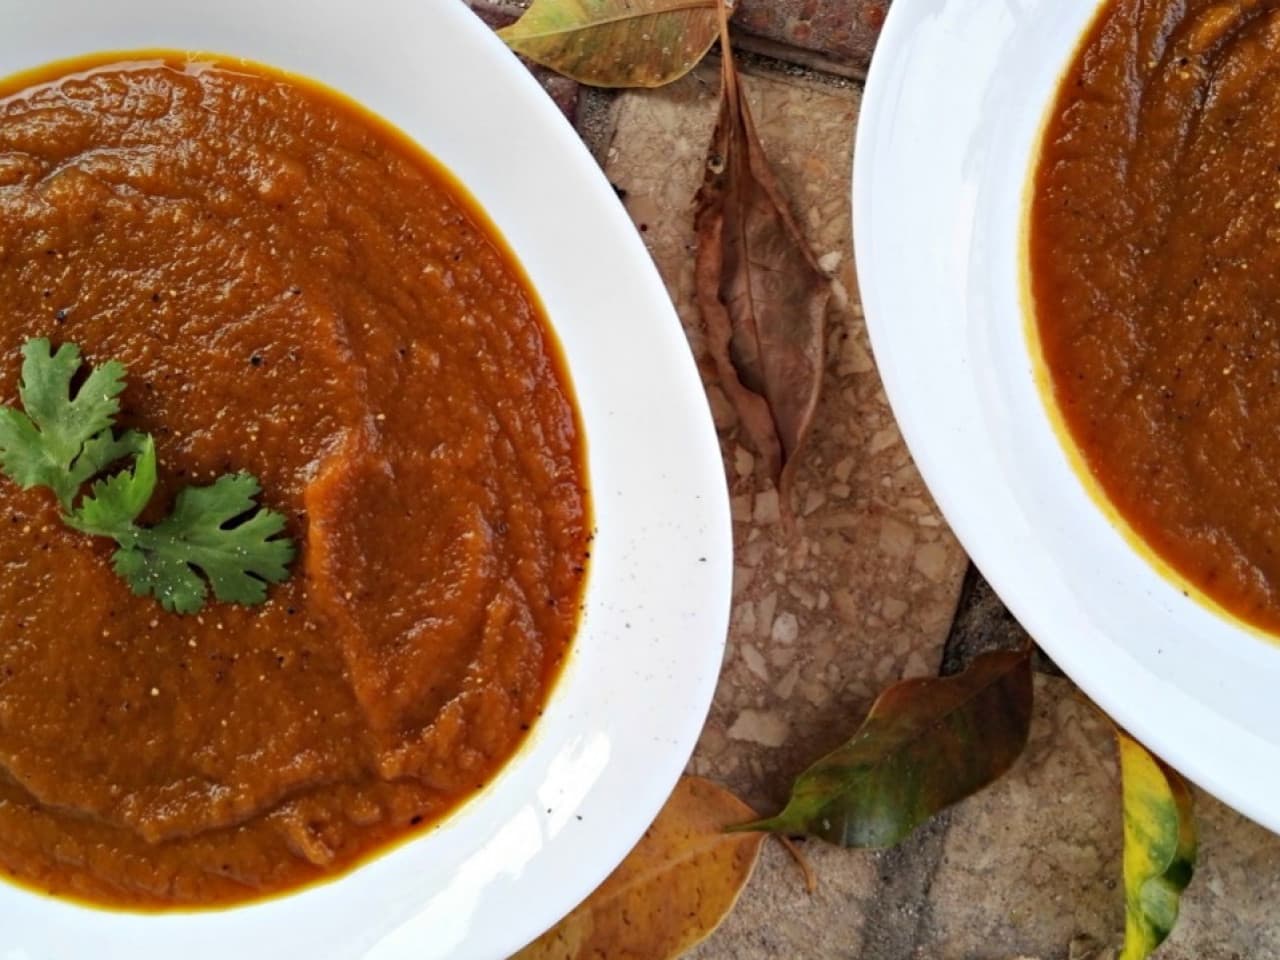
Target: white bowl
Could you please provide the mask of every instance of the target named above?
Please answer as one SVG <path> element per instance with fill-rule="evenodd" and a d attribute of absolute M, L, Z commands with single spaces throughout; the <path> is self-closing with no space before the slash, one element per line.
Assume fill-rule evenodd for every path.
<path fill-rule="evenodd" d="M 1095 10 L 1094 0 L 895 0 L 871 68 L 859 128 L 854 184 L 857 266 L 873 347 L 889 397 L 917 464 L 953 529 L 1006 604 L 1057 663 L 1109 714 L 1192 780 L 1263 825 L 1280 830 L 1280 648 L 1186 597 L 1137 553 L 1094 501 L 1070 465 L 1036 386 L 1020 289 L 1022 201 L 1040 130 L 1056 86 Z"/>
<path fill-rule="evenodd" d="M 38 960 L 73 958 L 355 958 L 488 958 L 506 956 L 560 918 L 613 869 L 656 815 L 687 760 L 709 707 L 724 648 L 731 582 L 731 534 L 723 469 L 705 397 L 678 320 L 646 251 L 605 179 L 563 117 L 504 46 L 457 0 L 39 0 L 0 0 L 0 75 L 95 51 L 171 48 L 242 56 L 320 80 L 366 105 L 418 140 L 466 184 L 509 241 L 542 297 L 565 351 L 583 417 L 597 527 L 583 623 L 562 678 L 528 744 L 485 792 L 433 831 L 330 883 L 264 903 L 217 912 L 149 916 L 91 910 L 0 884 L 0 957 Z"/>

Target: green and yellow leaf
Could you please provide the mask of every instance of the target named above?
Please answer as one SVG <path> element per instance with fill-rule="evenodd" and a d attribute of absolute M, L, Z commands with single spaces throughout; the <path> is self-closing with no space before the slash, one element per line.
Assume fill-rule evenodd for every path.
<path fill-rule="evenodd" d="M 1005 772 L 1022 752 L 1028 736 L 1033 702 L 1030 647 L 1021 651 L 991 653 L 978 657 L 966 671 L 953 677 L 912 679 L 892 686 L 879 696 L 861 728 L 850 741 L 816 762 L 797 779 L 789 803 L 776 817 L 748 823 L 736 829 L 808 834 L 842 846 L 880 848 L 895 845 L 939 811 L 982 788 Z"/>
<path fill-rule="evenodd" d="M 1126 910 L 1125 942 L 1119 960 L 1143 960 L 1159 947 L 1172 930 L 1178 915 L 1180 897 L 1192 878 L 1198 845 L 1191 790 L 1180 775 L 1149 753 L 1143 746 L 1121 731 L 1116 731 L 1122 780 L 1124 845 L 1123 864 Z"/>
<path fill-rule="evenodd" d="M 673 81 L 688 72 L 702 59 L 718 34 L 717 0 L 535 0 L 520 19 L 498 33 L 513 50 L 549 68 L 585 84 L 606 87 L 657 87 Z"/>
<path fill-rule="evenodd" d="M 724 827 L 754 814 L 748 806 L 729 792 L 704 778 L 683 776 L 658 817 L 635 848 L 602 885 L 560 923 L 515 956 L 514 960 L 582 960 L 605 957 L 621 960 L 662 960 L 677 957 L 707 937 L 731 910 L 756 865 L 764 834 L 725 834 Z"/>

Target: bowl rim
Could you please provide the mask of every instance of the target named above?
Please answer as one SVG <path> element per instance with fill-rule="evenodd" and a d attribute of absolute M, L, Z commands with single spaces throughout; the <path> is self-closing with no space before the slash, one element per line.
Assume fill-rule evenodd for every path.
<path fill-rule="evenodd" d="M 284 943 L 322 957 L 500 957 L 515 951 L 568 912 L 613 870 L 656 816 L 687 763 L 710 708 L 726 643 L 732 580 L 732 538 L 727 483 L 708 403 L 678 316 L 640 235 L 579 136 L 517 58 L 464 4 L 453 0 L 374 0 L 357 6 L 338 0 L 227 0 L 215 14 L 193 0 L 121 0 L 106 14 L 97 0 L 0 1 L 11 40 L 0 39 L 0 71 L 5 75 L 94 51 L 210 50 L 271 65 L 334 88 L 404 132 L 455 174 L 498 228 L 545 303 L 579 401 L 597 528 L 582 624 L 542 721 L 493 783 L 436 828 L 329 882 L 261 902 L 219 911 L 146 915 L 102 911 L 0 884 L 0 912 L 20 918 L 5 937 L 34 960 L 72 955 L 166 957 L 179 947 L 187 957 L 273 957 Z M 524 190 L 509 176 L 511 153 L 500 145 L 516 144 L 522 173 L 540 189 Z M 423 77 L 434 77 L 448 96 L 432 97 Z"/>
<path fill-rule="evenodd" d="M 857 134 L 852 188 L 856 261 L 871 344 L 890 403 L 915 462 L 950 526 L 974 562 L 1021 624 L 1075 683 L 1115 721 L 1200 786 L 1263 826 L 1280 831 L 1280 811 L 1271 799 L 1280 787 L 1280 744 L 1238 722 L 1204 698 L 1208 682 L 1160 668 L 1160 649 L 1135 653 L 1063 579 L 1054 550 L 1022 516 L 1009 462 L 999 457 L 980 403 L 978 380 L 993 376 L 973 312 L 973 285 L 996 282 L 974 278 L 980 214 L 984 216 L 981 166 L 992 158 L 973 149 L 973 141 L 983 145 L 996 107 L 980 99 L 994 82 L 993 64 L 1015 46 L 1013 39 L 1037 14 L 1037 0 L 1023 7 L 962 2 L 944 9 L 934 0 L 897 0 L 891 8 L 869 70 Z M 1110 525 L 1079 476 L 1072 476 L 1081 499 L 1095 516 L 1085 539 L 1099 531 L 1109 563 L 1119 544 L 1149 572 L 1133 604 L 1174 605 L 1173 588 Z M 1275 675 L 1275 650 L 1241 627 L 1220 619 L 1218 627 L 1206 626 L 1216 615 L 1187 601 L 1177 610 Z M 1042 69 L 1061 71 L 1098 7 L 1096 0 L 1073 0 L 1044 31 L 1064 29 L 1052 53 L 1065 59 Z M 908 193 L 907 167 L 921 185 L 934 170 L 949 192 L 924 186 L 937 235 L 909 234 L 892 223 L 916 202 Z M 960 346 L 951 368 L 935 380 L 939 363 L 920 364 L 905 339 L 926 337 L 945 331 L 947 346 Z M 921 315 L 922 298 L 907 288 L 909 274 L 937 293 L 928 302 L 945 305 L 932 318 Z M 1067 453 L 1052 436 L 1062 470 L 1069 470 Z M 996 320 L 1023 326 L 1024 316 L 1001 313 Z M 1032 157 L 1025 156 L 1017 189 L 1022 190 Z M 898 270 L 887 258 L 897 256 L 908 266 Z M 1011 201 L 999 215 L 1022 209 Z M 1004 266 L 1001 281 L 1019 268 Z M 1028 97 L 1026 88 L 1009 95 Z"/>

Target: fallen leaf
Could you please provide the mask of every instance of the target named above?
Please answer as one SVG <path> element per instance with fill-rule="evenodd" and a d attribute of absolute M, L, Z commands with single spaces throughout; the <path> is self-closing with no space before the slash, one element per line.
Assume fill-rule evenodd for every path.
<path fill-rule="evenodd" d="M 784 510 L 789 509 L 789 482 L 795 457 L 810 430 L 820 394 L 824 368 L 826 311 L 832 288 L 799 229 L 760 143 L 727 39 L 727 21 L 722 24 L 722 86 L 720 112 L 703 183 L 698 194 L 695 221 L 697 248 L 695 268 L 696 299 L 707 329 L 709 348 L 722 384 L 768 474 L 778 483 Z"/>
<path fill-rule="evenodd" d="M 515 956 L 514 960 L 574 960 L 606 957 L 612 960 L 666 960 L 677 956 L 706 938 L 732 909 L 757 862 L 764 834 L 724 833 L 725 827 L 755 813 L 746 804 L 721 787 L 703 778 L 683 776 L 655 822 L 620 866 L 588 898 L 556 926 Z"/>
<path fill-rule="evenodd" d="M 718 34 L 717 0 L 535 0 L 517 22 L 498 31 L 500 37 L 517 53 L 583 83 L 606 87 L 657 87 L 673 81 L 690 71 L 703 57 Z"/>
<path fill-rule="evenodd" d="M 847 743 L 816 762 L 796 780 L 789 803 L 778 816 L 745 824 L 737 829 L 809 834 L 842 846 L 881 848 L 895 845 L 943 808 L 979 790 L 1005 772 L 1024 749 L 1029 730 L 1033 698 L 1029 647 L 1021 651 L 988 653 L 976 658 L 968 669 L 953 677 L 912 679 L 893 685 L 879 696 L 858 733 Z"/>
<path fill-rule="evenodd" d="M 1191 790 L 1182 777 L 1126 734 L 1117 730 L 1123 797 L 1123 868 L 1126 908 L 1125 940 L 1119 960 L 1144 960 L 1166 939 L 1177 919 L 1180 896 L 1192 879 L 1197 851 L 1197 834 Z"/>

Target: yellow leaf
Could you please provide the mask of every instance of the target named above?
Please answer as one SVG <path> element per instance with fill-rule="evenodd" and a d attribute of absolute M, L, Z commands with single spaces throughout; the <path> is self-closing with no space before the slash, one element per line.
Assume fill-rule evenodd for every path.
<path fill-rule="evenodd" d="M 657 87 L 678 79 L 699 63 L 718 33 L 717 0 L 535 0 L 519 21 L 497 32 L 513 50 L 556 71 L 588 85 L 608 87 Z"/>
<path fill-rule="evenodd" d="M 730 793 L 706 779 L 683 776 L 658 817 L 635 848 L 602 885 L 560 923 L 515 956 L 514 960 L 577 960 L 606 957 L 610 960 L 669 960 L 705 939 L 731 910 L 755 867 L 764 834 L 724 834 L 724 827 L 754 817 L 753 810 Z"/>
<path fill-rule="evenodd" d="M 1181 894 L 1192 878 L 1197 850 L 1197 838 L 1191 790 L 1181 776 L 1149 753 L 1143 746 L 1124 733 L 1117 731 L 1122 780 L 1124 835 L 1123 869 L 1126 905 L 1126 929 L 1123 949 L 1118 960 L 1144 960 L 1165 940 L 1176 922 Z"/>

